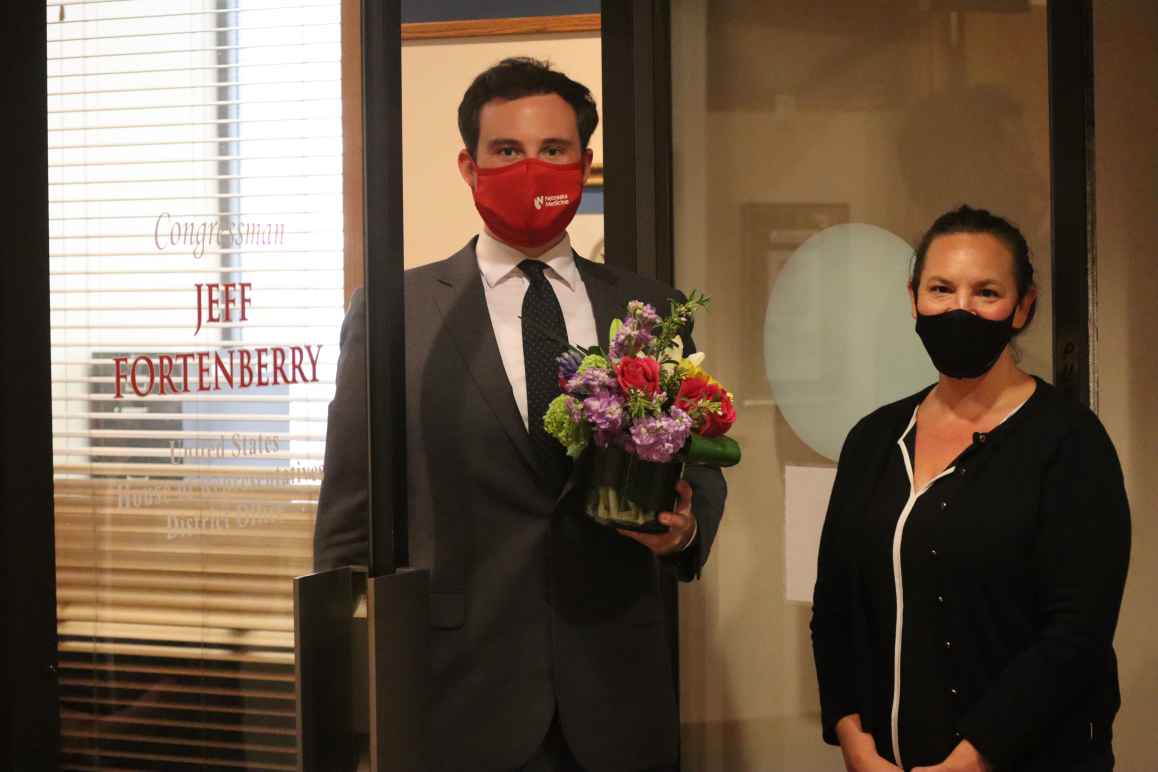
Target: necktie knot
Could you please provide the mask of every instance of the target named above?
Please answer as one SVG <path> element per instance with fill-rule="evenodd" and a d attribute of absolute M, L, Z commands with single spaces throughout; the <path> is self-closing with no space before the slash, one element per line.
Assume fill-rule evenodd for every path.
<path fill-rule="evenodd" d="M 525 259 L 518 264 L 518 268 L 525 274 L 532 285 L 541 286 L 541 283 L 546 283 L 545 273 L 546 267 L 546 263 L 542 261 L 533 259 Z"/>

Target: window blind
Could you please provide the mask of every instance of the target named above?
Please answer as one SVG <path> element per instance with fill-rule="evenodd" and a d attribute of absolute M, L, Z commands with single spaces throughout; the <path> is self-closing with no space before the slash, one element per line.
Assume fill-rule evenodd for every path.
<path fill-rule="evenodd" d="M 313 525 L 342 315 L 342 165 L 339 0 L 75 0 L 47 3 L 53 429 L 63 769 L 296 769 L 292 578 L 310 570 Z"/>

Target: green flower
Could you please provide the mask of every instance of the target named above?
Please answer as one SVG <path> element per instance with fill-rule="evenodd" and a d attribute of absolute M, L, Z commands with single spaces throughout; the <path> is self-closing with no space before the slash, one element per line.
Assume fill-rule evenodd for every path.
<path fill-rule="evenodd" d="M 581 419 L 581 403 L 569 395 L 561 394 L 552 401 L 545 412 L 543 422 L 546 432 L 560 442 L 565 447 L 568 457 L 577 458 L 588 444 L 591 430 L 587 423 Z"/>
<path fill-rule="evenodd" d="M 582 359 L 576 372 L 581 373 L 589 369 L 598 368 L 607 370 L 611 369 L 610 363 L 606 357 L 598 354 L 589 354 Z"/>

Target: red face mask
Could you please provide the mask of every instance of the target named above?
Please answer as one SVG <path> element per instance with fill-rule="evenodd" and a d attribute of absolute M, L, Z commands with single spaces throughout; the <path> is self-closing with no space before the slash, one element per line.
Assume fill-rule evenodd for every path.
<path fill-rule="evenodd" d="M 505 166 L 492 168 L 477 168 L 477 180 L 474 192 L 475 205 L 486 225 L 497 238 L 516 247 L 532 248 L 551 242 L 565 230 L 577 211 L 582 193 L 583 167 L 582 163 L 556 164 L 536 159 L 528 159 Z"/>

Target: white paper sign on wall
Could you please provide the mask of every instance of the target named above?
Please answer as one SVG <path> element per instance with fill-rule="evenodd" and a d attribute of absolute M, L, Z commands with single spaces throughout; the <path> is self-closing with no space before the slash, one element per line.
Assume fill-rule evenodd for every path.
<path fill-rule="evenodd" d="M 788 601 L 811 603 L 816 578 L 817 558 L 821 531 L 837 469 L 830 467 L 794 466 L 789 464 L 785 469 L 785 539 L 786 595 Z"/>

